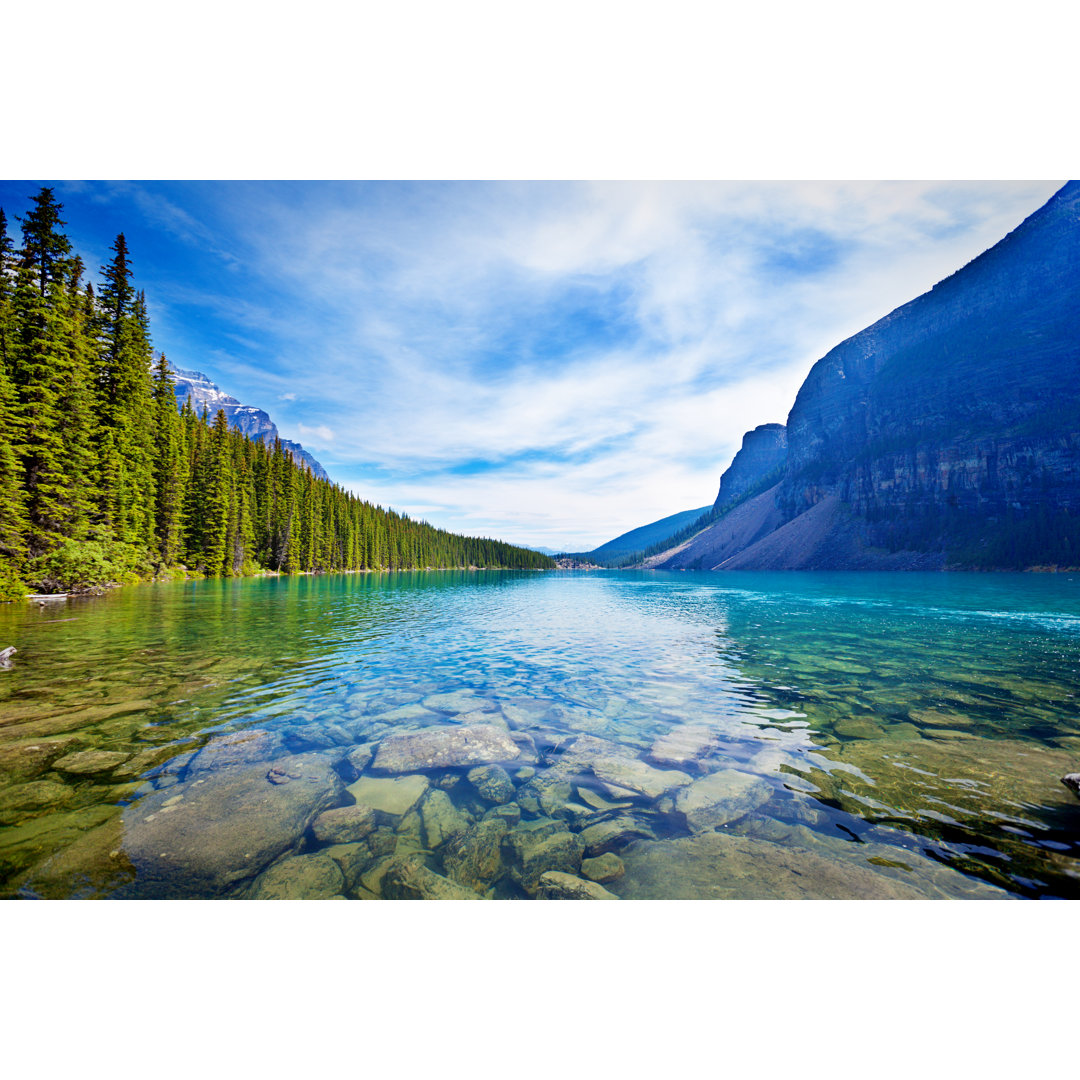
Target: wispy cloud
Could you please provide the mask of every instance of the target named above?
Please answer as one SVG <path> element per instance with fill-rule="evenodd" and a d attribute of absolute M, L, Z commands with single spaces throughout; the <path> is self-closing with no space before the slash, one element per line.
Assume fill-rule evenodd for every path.
<path fill-rule="evenodd" d="M 292 333 L 320 342 L 318 352 L 300 367 L 306 403 L 335 431 L 336 472 L 360 493 L 422 513 L 449 527 L 500 533 L 516 540 L 585 547 L 649 519 L 708 502 L 748 426 L 784 418 L 810 365 L 832 345 L 926 289 L 1002 236 L 1050 195 L 1055 184 L 694 184 L 428 185 L 328 188 L 300 210 L 281 198 L 260 207 L 259 218 L 274 225 L 244 239 L 257 250 L 259 271 L 278 284 L 285 278 L 311 317 L 294 320 Z"/>
<path fill-rule="evenodd" d="M 333 442 L 335 438 L 334 432 L 324 424 L 310 426 L 303 423 L 298 423 L 295 428 L 301 439 L 307 441 L 314 448 Z"/>
<path fill-rule="evenodd" d="M 785 418 L 804 375 L 829 348 L 931 286 L 1001 238 L 1054 192 L 1058 183 L 618 183 L 83 185 L 70 195 L 115 211 L 124 206 L 144 226 L 152 257 L 132 248 L 150 299 L 156 343 L 182 366 L 204 369 L 229 392 L 252 405 L 290 404 L 276 419 L 283 434 L 315 449 L 335 479 L 363 495 L 450 528 L 579 550 L 653 519 L 709 502 L 746 429 Z"/>

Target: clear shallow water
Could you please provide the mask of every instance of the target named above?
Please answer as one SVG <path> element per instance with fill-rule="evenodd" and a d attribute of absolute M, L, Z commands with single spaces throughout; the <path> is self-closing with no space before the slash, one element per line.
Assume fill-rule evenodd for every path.
<path fill-rule="evenodd" d="M 544 871 L 599 877 L 608 891 L 623 898 L 726 897 L 1074 897 L 1080 895 L 1080 804 L 1058 778 L 1080 768 L 1080 579 L 1065 575 L 949 575 L 480 572 L 310 577 L 133 587 L 96 599 L 0 606 L 0 644 L 19 647 L 12 670 L 0 672 L 0 896 L 483 896 L 526 899 L 549 890 Z M 471 762 L 388 768 L 384 747 L 412 745 L 402 735 L 465 728 L 501 732 L 499 768 L 470 776 Z M 319 814 L 355 800 L 373 808 L 353 820 L 320 827 Z M 386 784 L 398 771 L 409 776 L 387 796 Z"/>

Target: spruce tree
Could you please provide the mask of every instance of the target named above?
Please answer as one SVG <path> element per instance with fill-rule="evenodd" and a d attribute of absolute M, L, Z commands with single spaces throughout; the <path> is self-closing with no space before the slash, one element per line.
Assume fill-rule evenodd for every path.
<path fill-rule="evenodd" d="M 184 489 L 187 472 L 183 418 L 177 410 L 174 387 L 165 355 L 161 354 L 156 367 L 153 391 L 156 446 L 154 461 L 154 476 L 156 497 L 155 532 L 157 552 L 164 566 L 172 566 L 179 562 L 182 554 Z"/>
<path fill-rule="evenodd" d="M 124 508 L 113 526 L 118 539 L 148 546 L 154 544 L 156 511 L 152 426 L 153 414 L 149 328 L 144 295 L 136 292 L 131 282 L 132 271 L 126 242 L 121 232 L 114 243 L 112 261 L 102 269 L 104 280 L 98 296 L 99 365 L 97 382 L 104 427 L 112 430 L 113 445 L 123 462 L 123 491 L 106 493 L 106 502 Z"/>
<path fill-rule="evenodd" d="M 75 349 L 79 331 L 69 283 L 78 266 L 69 258 L 70 244 L 61 231 L 60 206 L 47 186 L 34 197 L 35 208 L 22 219 L 23 246 L 18 253 L 17 273 L 13 295 L 12 376 L 16 397 L 15 448 L 20 460 L 28 519 L 27 542 L 30 556 L 46 552 L 68 536 L 81 536 L 86 524 L 84 493 L 91 482 L 83 449 L 88 438 L 86 413 L 81 407 L 81 360 Z"/>

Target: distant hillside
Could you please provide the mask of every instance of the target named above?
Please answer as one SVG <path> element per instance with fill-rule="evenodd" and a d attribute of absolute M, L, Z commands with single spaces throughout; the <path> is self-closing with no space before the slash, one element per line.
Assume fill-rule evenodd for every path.
<path fill-rule="evenodd" d="M 597 563 L 616 559 L 642 551 L 673 536 L 683 528 L 699 518 L 711 509 L 708 505 L 697 509 L 684 511 L 639 527 L 625 533 L 586 553 L 578 553 Z"/>
<path fill-rule="evenodd" d="M 253 406 L 241 404 L 239 400 L 225 393 L 203 373 L 179 368 L 167 361 L 170 375 L 174 383 L 178 409 L 182 409 L 184 402 L 190 397 L 197 415 L 205 408 L 209 410 L 211 421 L 219 409 L 224 411 L 229 425 L 255 441 L 261 442 L 272 448 L 275 440 L 280 438 L 278 430 L 266 412 Z M 318 479 L 330 480 L 324 468 L 301 444 L 281 438 L 281 445 L 293 459 L 310 467 Z"/>
<path fill-rule="evenodd" d="M 932 289 L 835 347 L 815 364 L 801 388 L 784 429 L 776 425 L 773 458 L 758 454 L 745 479 L 751 484 L 772 459 L 783 463 L 757 482 L 772 484 L 770 490 L 727 512 L 718 498 L 719 519 L 706 531 L 650 562 L 655 566 L 748 569 L 882 568 L 1080 566 L 1080 182 L 1070 182 L 1004 239 Z M 757 446 L 764 430 L 746 436 Z"/>

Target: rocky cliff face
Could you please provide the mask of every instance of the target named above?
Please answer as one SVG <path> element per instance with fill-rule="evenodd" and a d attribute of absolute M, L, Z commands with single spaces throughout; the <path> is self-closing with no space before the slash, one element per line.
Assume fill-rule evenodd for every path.
<path fill-rule="evenodd" d="M 235 398 L 226 394 L 203 373 L 177 368 L 169 363 L 170 374 L 173 380 L 178 410 L 190 396 L 196 413 L 201 413 L 205 407 L 212 418 L 219 409 L 224 410 L 230 425 L 252 439 L 270 445 L 280 437 L 278 430 L 266 412 L 252 406 L 242 404 Z M 325 480 L 330 479 L 321 464 L 298 443 L 281 438 L 282 447 L 296 460 L 303 462 L 311 468 L 315 476 Z"/>
<path fill-rule="evenodd" d="M 799 392 L 786 427 L 787 457 L 774 501 L 782 522 L 773 533 L 723 560 L 740 568 L 826 565 L 795 546 L 809 530 L 785 528 L 817 505 L 829 502 L 829 514 L 815 514 L 815 549 L 854 568 L 873 564 L 879 551 L 882 566 L 895 565 L 898 550 L 913 554 L 903 565 L 927 565 L 925 555 L 953 565 L 1014 566 L 1045 564 L 1080 565 L 1080 182 L 1071 182 L 1002 241 L 921 296 L 834 348 L 814 365 Z"/>
<path fill-rule="evenodd" d="M 741 448 L 726 471 L 722 474 L 719 491 L 714 506 L 717 510 L 744 494 L 767 476 L 784 464 L 787 454 L 787 432 L 783 424 L 770 423 L 758 426 L 744 435 Z"/>
<path fill-rule="evenodd" d="M 794 516 L 828 495 L 836 495 L 856 512 L 877 520 L 949 508 L 986 517 L 1045 508 L 1080 510 L 1080 183 L 1072 182 L 998 244 L 928 292 L 832 350 L 814 366 L 799 393 L 788 420 L 789 464 L 779 501 L 786 515 Z"/>

